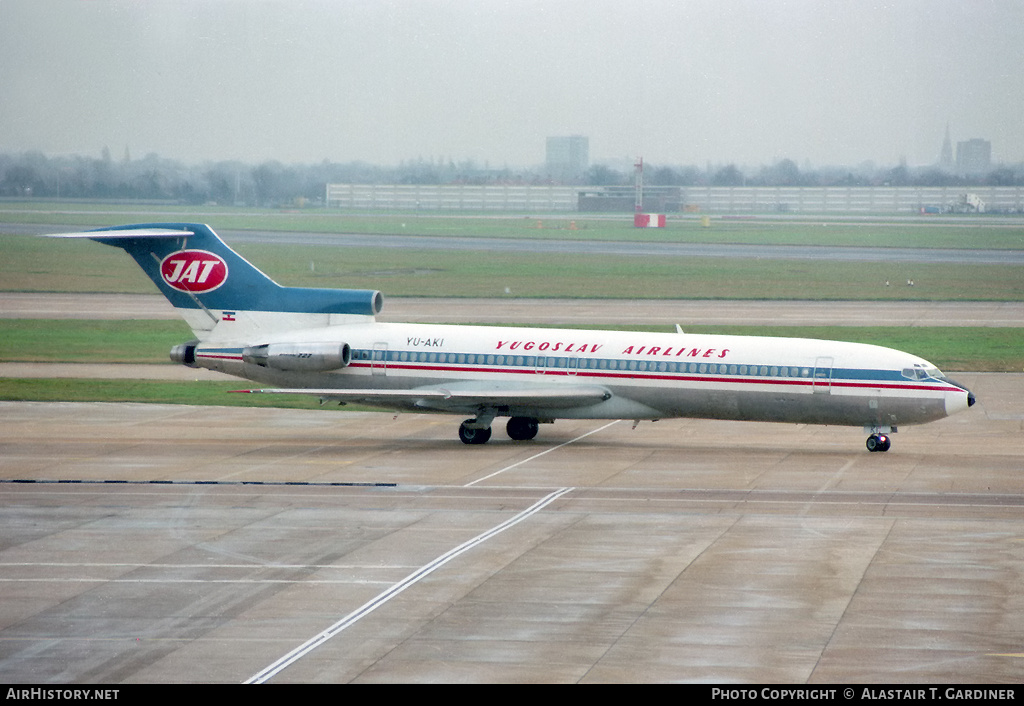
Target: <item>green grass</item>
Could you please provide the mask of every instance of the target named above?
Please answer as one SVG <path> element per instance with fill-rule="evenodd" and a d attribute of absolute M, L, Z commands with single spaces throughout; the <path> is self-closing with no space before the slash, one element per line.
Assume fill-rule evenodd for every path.
<path fill-rule="evenodd" d="M 1024 268 L 1006 265 L 958 265 L 911 263 L 868 263 L 675 257 L 649 258 L 593 255 L 475 252 L 254 244 L 238 244 L 237 250 L 278 282 L 287 286 L 338 287 L 382 290 L 386 296 L 575 298 L 881 300 L 973 300 L 1024 301 Z M 0 235 L 0 291 L 30 291 L 154 293 L 156 288 L 121 250 L 85 240 L 65 240 Z"/>
<path fill-rule="evenodd" d="M 0 362 L 149 363 L 168 363 L 169 348 L 192 337 L 182 321 L 142 321 L 0 320 Z M 954 327 L 939 327 L 737 326 L 687 326 L 687 332 L 812 338 L 870 343 L 915 353 L 944 369 L 980 371 L 1019 371 L 1024 369 L 1024 328 Z M 632 330 L 671 331 L 668 327 L 632 326 Z M 591 328 L 623 329 L 622 326 L 592 326 Z"/>
<path fill-rule="evenodd" d="M 294 286 L 371 288 L 383 291 L 386 296 L 491 297 L 511 296 L 533 298 L 717 299 L 884 300 L 984 300 L 1013 301 L 1024 299 L 1024 268 L 1006 265 L 962 265 L 907 263 L 875 263 L 675 257 L 648 258 L 593 255 L 517 253 L 456 253 L 399 249 L 383 255 L 371 248 L 294 247 L 285 252 L 275 246 L 249 245 L 239 249 L 253 262 L 264 263 L 281 283 Z"/>
<path fill-rule="evenodd" d="M 156 293 L 156 287 L 124 251 L 87 240 L 77 239 L 52 239 L 33 236 L 0 235 L 0 291 L 53 292 L 77 292 Z"/>
<path fill-rule="evenodd" d="M 70 320 L 0 319 L 0 362 L 84 362 L 117 364 L 132 363 L 169 363 L 168 354 L 171 347 L 194 338 L 186 324 L 177 320 Z"/>
<path fill-rule="evenodd" d="M 364 247 L 352 248 L 258 244 L 232 244 L 245 256 L 283 285 L 380 289 L 387 296 L 481 297 L 571 297 L 874 300 L 1024 300 L 1024 268 L 1001 265 L 953 265 L 906 263 L 871 263 L 674 257 L 650 258 L 593 255 L 469 252 Z M 477 215 L 354 214 L 316 209 L 292 211 L 214 207 L 0 202 L 0 224 L 27 222 L 53 224 L 54 230 L 145 221 L 203 221 L 220 230 L 253 229 L 303 232 L 425 235 L 664 242 L 865 246 L 1024 249 L 1024 222 L 1010 223 L 978 217 L 966 225 L 878 218 L 872 222 L 782 221 L 713 218 L 707 228 L 694 218 L 672 219 L 667 229 L 633 229 L 629 215 L 600 217 L 569 213 L 556 218 L 501 214 Z M 82 240 L 58 240 L 26 236 L 0 235 L 0 291 L 154 292 L 153 286 L 121 250 Z"/>
<path fill-rule="evenodd" d="M 8 202 L 0 204 L 0 234 L 4 223 L 28 223 L 83 227 L 100 227 L 132 222 L 179 221 L 207 223 L 216 230 L 254 230 L 381 234 L 532 239 L 577 239 L 622 241 L 728 243 L 902 247 L 1024 249 L 1024 223 L 1008 223 L 979 216 L 966 225 L 933 221 L 897 221 L 885 216 L 855 222 L 824 218 L 812 221 L 806 219 L 774 220 L 711 217 L 707 228 L 697 216 L 672 216 L 665 229 L 634 229 L 630 213 L 606 215 L 565 213 L 553 217 L 490 213 L 486 214 L 408 213 L 357 214 L 319 209 L 284 210 L 208 206 L 190 207 L 167 205 L 125 205 L 43 202 Z"/>
<path fill-rule="evenodd" d="M 319 399 L 303 396 L 230 394 L 231 390 L 244 389 L 248 385 L 245 381 L 231 382 L 172 382 L 141 380 L 0 378 L 0 400 L 15 401 L 108 402 L 134 402 L 158 404 L 210 405 L 244 407 L 280 407 L 292 409 L 320 409 Z M 336 405 L 327 408 L 337 409 Z"/>

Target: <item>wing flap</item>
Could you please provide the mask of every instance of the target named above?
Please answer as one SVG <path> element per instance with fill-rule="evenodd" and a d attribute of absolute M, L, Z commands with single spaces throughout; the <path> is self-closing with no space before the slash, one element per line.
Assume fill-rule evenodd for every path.
<path fill-rule="evenodd" d="M 553 409 L 591 405 L 611 398 L 611 393 L 605 387 L 595 386 L 553 385 L 542 387 L 500 388 L 463 386 L 419 388 L 408 390 L 366 389 L 333 389 L 279 388 L 239 390 L 233 392 L 260 394 L 291 394 L 313 396 L 323 399 L 379 405 L 398 403 L 442 410 L 447 408 L 456 409 L 471 406 L 495 407 L 512 406 L 523 406 L 542 409 Z"/>

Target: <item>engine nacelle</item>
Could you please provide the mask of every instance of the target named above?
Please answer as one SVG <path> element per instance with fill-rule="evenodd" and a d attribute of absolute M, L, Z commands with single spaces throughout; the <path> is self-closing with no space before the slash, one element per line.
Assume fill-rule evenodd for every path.
<path fill-rule="evenodd" d="M 198 340 L 194 340 L 187 343 L 173 346 L 169 354 L 171 361 L 177 363 L 182 364 L 188 367 L 197 368 L 195 360 L 195 354 Z"/>
<path fill-rule="evenodd" d="M 346 367 L 351 361 L 351 349 L 347 343 L 276 343 L 247 347 L 243 350 L 242 357 L 244 362 L 262 367 L 284 371 L 307 372 L 324 372 Z"/>

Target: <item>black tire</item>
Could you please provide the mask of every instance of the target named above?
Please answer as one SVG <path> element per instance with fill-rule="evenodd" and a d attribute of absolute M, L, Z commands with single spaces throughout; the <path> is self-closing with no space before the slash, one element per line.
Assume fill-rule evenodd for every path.
<path fill-rule="evenodd" d="M 536 437 L 539 429 L 539 423 L 535 418 L 511 417 L 506 426 L 507 433 L 510 438 L 517 441 L 530 440 Z"/>
<path fill-rule="evenodd" d="M 467 420 L 460 425 L 459 432 L 459 438 L 464 444 L 477 445 L 486 443 L 491 437 L 491 428 L 472 428 L 467 425 L 475 420 Z"/>
<path fill-rule="evenodd" d="M 866 441 L 866 446 L 869 452 L 885 452 L 889 450 L 891 446 L 891 441 L 888 435 L 882 434 L 871 434 Z"/>

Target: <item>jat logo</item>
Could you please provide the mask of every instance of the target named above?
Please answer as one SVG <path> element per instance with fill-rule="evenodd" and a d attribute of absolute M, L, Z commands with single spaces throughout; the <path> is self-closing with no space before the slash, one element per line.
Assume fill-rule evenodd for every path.
<path fill-rule="evenodd" d="M 219 256 L 211 252 L 200 250 L 182 250 L 166 256 L 159 265 L 163 281 L 173 288 L 183 292 L 204 293 L 217 289 L 226 281 L 228 272 L 226 262 Z"/>

